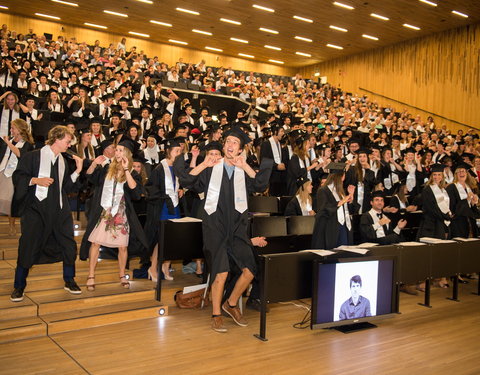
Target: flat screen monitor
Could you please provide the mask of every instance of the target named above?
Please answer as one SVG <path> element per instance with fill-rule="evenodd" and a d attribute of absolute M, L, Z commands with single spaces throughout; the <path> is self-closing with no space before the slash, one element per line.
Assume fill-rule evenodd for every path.
<path fill-rule="evenodd" d="M 363 258 L 341 258 L 331 262 L 318 261 L 314 262 L 311 328 L 328 328 L 365 322 L 387 317 L 396 313 L 396 292 L 394 276 L 395 268 L 395 259 L 386 257 L 379 258 L 367 257 Z"/>

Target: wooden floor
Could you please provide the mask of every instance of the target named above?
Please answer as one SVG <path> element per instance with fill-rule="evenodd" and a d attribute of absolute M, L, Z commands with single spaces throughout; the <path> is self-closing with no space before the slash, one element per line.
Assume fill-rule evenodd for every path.
<path fill-rule="evenodd" d="M 448 289 L 432 289 L 431 309 L 417 305 L 424 296 L 401 295 L 401 314 L 378 323 L 378 328 L 347 334 L 331 330 L 296 329 L 291 326 L 302 319 L 306 311 L 297 300 L 297 306 L 290 303 L 271 305 L 267 330 L 268 342 L 261 342 L 252 336 L 258 332 L 258 313 L 246 309 L 246 316 L 251 324 L 245 328 L 235 326 L 231 320 L 226 320 L 229 331 L 225 334 L 214 333 L 210 328 L 210 312 L 185 310 L 170 307 L 168 316 L 85 329 L 0 344 L 0 374 L 62 374 L 221 374 L 334 374 L 349 375 L 378 374 L 413 375 L 418 374 L 480 375 L 480 297 L 472 294 L 477 287 L 477 280 L 460 287 L 460 302 L 453 302 L 446 299 L 452 292 Z M 8 304 L 7 296 L 2 294 L 0 304 Z"/>

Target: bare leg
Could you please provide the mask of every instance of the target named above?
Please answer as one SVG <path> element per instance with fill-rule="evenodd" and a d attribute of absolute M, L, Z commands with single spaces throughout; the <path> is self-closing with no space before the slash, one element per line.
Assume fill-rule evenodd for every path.
<path fill-rule="evenodd" d="M 99 252 L 100 245 L 98 244 L 92 243 L 90 248 L 89 255 L 89 273 L 88 277 L 92 279 L 87 279 L 87 286 L 90 285 L 94 285 L 95 283 L 94 279 L 95 275 L 95 270 L 98 262 Z"/>
<path fill-rule="evenodd" d="M 152 254 L 150 258 L 151 264 L 149 271 L 152 276 L 152 278 L 157 279 L 158 277 L 158 244 L 157 244 L 154 249 Z"/>
<path fill-rule="evenodd" d="M 119 274 L 121 281 L 122 286 L 123 286 L 127 288 L 130 286 L 127 280 L 122 276 L 125 276 L 125 269 L 128 256 L 127 248 L 125 247 L 119 247 L 118 252 L 118 258 Z"/>
<path fill-rule="evenodd" d="M 225 282 L 229 272 L 224 272 L 216 275 L 216 277 L 211 287 L 212 297 L 212 315 L 221 315 L 221 302 L 223 294 Z"/>
<path fill-rule="evenodd" d="M 197 259 L 195 260 L 196 264 L 196 274 L 201 275 L 203 273 L 202 266 L 202 259 Z"/>
<path fill-rule="evenodd" d="M 230 306 L 236 306 L 240 297 L 242 294 L 247 288 L 251 282 L 253 280 L 254 276 L 251 271 L 247 268 L 244 268 L 241 275 L 240 276 L 237 281 L 232 292 L 227 301 Z"/>
<path fill-rule="evenodd" d="M 170 281 L 174 279 L 173 278 L 170 274 L 170 269 L 171 261 L 166 261 L 162 263 L 162 271 L 164 275 L 165 279 Z"/>

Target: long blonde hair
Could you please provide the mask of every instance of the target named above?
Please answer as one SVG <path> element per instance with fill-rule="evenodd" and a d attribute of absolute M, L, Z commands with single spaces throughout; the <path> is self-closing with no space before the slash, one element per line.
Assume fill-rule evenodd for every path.
<path fill-rule="evenodd" d="M 324 186 L 329 186 L 332 182 L 334 186 L 337 193 L 340 198 L 341 199 L 345 197 L 345 194 L 343 186 L 343 182 L 342 180 L 343 174 L 335 173 L 333 173 L 328 175 L 327 179 L 325 182 Z"/>
<path fill-rule="evenodd" d="M 439 188 L 443 189 L 445 188 L 447 184 L 445 180 L 445 177 L 442 171 L 442 181 L 438 184 Z M 426 186 L 434 185 L 433 178 L 433 173 L 432 173 L 429 178 L 429 179 L 426 184 Z"/>
<path fill-rule="evenodd" d="M 475 190 L 477 187 L 477 183 L 476 181 L 469 172 L 467 169 L 466 174 L 466 180 L 465 182 L 468 187 L 470 187 L 470 189 Z M 451 183 L 455 184 L 459 182 L 457 174 L 457 171 L 462 168 L 458 168 L 455 170 L 453 182 Z"/>
<path fill-rule="evenodd" d="M 20 135 L 23 140 L 31 144 L 35 144 L 32 136 L 29 130 L 28 131 L 28 126 L 27 122 L 22 119 L 16 119 L 11 122 L 11 124 L 15 126 L 19 132 Z"/>
<path fill-rule="evenodd" d="M 302 186 L 298 188 L 296 195 L 298 196 L 300 201 L 303 206 L 307 205 L 308 203 L 312 204 L 312 198 L 309 192 L 308 191 L 308 187 L 313 183 L 309 180 L 308 179 Z"/>
<path fill-rule="evenodd" d="M 125 171 L 120 161 L 119 163 L 115 157 L 114 157 L 109 167 L 107 174 L 106 179 L 114 179 L 118 182 L 125 182 L 126 180 Z M 124 155 L 128 160 L 128 169 L 131 170 L 133 165 L 132 154 L 128 148 L 124 147 Z"/>

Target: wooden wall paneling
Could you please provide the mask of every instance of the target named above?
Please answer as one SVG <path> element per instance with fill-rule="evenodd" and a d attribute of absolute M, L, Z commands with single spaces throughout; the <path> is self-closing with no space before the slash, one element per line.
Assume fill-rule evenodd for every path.
<path fill-rule="evenodd" d="M 349 91 L 360 92 L 362 88 L 424 110 L 476 128 L 480 128 L 480 23 L 459 28 L 363 53 L 330 61 L 303 68 L 303 74 L 307 77 L 312 77 L 314 72 L 320 72 L 320 76 L 327 76 L 328 81 Z M 452 123 L 455 128 L 459 128 L 459 124 Z"/>

